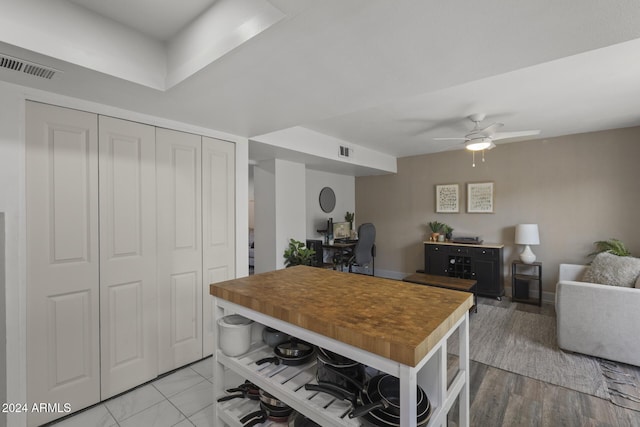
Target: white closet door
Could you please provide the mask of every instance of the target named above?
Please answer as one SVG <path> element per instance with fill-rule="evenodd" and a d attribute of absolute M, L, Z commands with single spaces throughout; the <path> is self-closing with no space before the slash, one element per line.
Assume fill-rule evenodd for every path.
<path fill-rule="evenodd" d="M 156 274 L 156 197 L 155 174 L 155 128 L 137 123 L 100 116 L 99 123 L 100 278 L 101 360 L 101 398 L 105 399 L 142 383 L 157 376 L 157 297 Z"/>
<path fill-rule="evenodd" d="M 212 298 L 209 292 L 209 284 L 235 278 L 235 144 L 203 136 L 202 140 L 203 188 L 203 281 L 202 285 L 204 330 L 203 343 L 203 357 L 212 354 L 213 348 L 213 328 L 218 326 L 213 325 L 213 317 Z"/>
<path fill-rule="evenodd" d="M 202 272 L 201 193 L 201 136 L 159 128 L 156 132 L 156 170 L 158 193 L 157 225 L 158 261 L 157 267 L 158 307 L 159 373 L 163 373 L 202 358 L 202 295 L 201 290 Z"/>
<path fill-rule="evenodd" d="M 99 342 L 99 285 L 97 115 L 30 102 L 26 103 L 26 142 L 27 314 L 27 398 L 29 406 L 34 403 L 70 403 L 74 411 L 100 401 Z M 64 415 L 64 413 L 28 412 L 28 425 L 39 425 Z"/>

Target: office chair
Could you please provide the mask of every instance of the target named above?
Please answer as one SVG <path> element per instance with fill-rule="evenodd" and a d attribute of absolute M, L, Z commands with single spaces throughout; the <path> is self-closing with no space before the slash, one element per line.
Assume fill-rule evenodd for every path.
<path fill-rule="evenodd" d="M 352 272 L 353 266 L 358 266 L 367 268 L 370 264 L 372 267 L 372 275 L 375 275 L 375 243 L 376 231 L 375 226 L 371 223 L 364 223 L 359 226 L 358 231 L 358 241 L 349 260 L 348 259 L 349 272 Z"/>

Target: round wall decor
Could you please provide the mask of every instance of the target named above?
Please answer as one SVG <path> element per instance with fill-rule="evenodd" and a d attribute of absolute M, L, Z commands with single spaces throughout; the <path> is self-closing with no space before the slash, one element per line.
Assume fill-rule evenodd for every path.
<path fill-rule="evenodd" d="M 320 206 L 324 213 L 329 213 L 334 210 L 336 202 L 336 197 L 334 191 L 329 187 L 325 187 L 320 191 L 319 200 Z"/>

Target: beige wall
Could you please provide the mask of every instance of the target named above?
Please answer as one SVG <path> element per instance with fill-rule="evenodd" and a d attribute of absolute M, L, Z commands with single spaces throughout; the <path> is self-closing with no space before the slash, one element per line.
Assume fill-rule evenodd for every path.
<path fill-rule="evenodd" d="M 539 223 L 541 244 L 532 248 L 543 265 L 543 291 L 554 293 L 559 263 L 585 263 L 595 241 L 614 237 L 623 240 L 635 255 L 640 255 L 640 127 L 499 145 L 486 153 L 485 164 L 476 157 L 476 168 L 472 167 L 471 153 L 461 150 L 398 159 L 398 174 L 356 178 L 356 211 L 358 223 L 373 222 L 377 229 L 377 248 L 376 271 L 389 276 L 396 276 L 423 268 L 423 248 L 421 243 L 427 236 L 427 222 L 435 220 L 449 224 L 455 229 L 454 235 L 479 235 L 487 242 L 499 242 L 505 244 L 505 286 L 510 287 L 510 261 L 518 257 L 519 248 L 514 245 L 514 226 L 519 223 Z M 493 181 L 495 186 L 495 214 L 466 214 L 466 182 Z M 435 184 L 459 183 L 461 190 L 461 212 L 457 214 L 435 213 Z"/>

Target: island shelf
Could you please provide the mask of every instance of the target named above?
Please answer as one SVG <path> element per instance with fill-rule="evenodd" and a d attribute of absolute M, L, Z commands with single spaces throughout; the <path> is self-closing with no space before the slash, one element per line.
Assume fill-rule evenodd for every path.
<path fill-rule="evenodd" d="M 416 390 L 418 385 L 426 392 L 433 409 L 427 426 L 445 426 L 450 407 L 458 400 L 460 426 L 469 426 L 469 364 L 468 339 L 469 309 L 473 303 L 473 297 L 467 293 L 423 286 L 397 281 L 300 266 L 214 284 L 210 288 L 214 305 L 214 321 L 227 314 L 237 313 L 266 326 L 271 327 L 399 378 L 401 398 L 400 409 L 401 426 L 416 426 Z M 257 365 L 255 361 L 272 355 L 272 349 L 261 342 L 255 342 L 247 353 L 238 357 L 227 357 L 218 348 L 217 330 L 214 330 L 214 399 L 221 397 L 228 382 L 226 378 L 233 374 L 250 381 L 323 426 L 360 426 L 359 420 L 348 418 L 349 404 L 321 393 L 309 392 L 303 387 L 306 383 L 315 382 L 315 360 L 301 366 L 273 365 Z M 243 407 L 246 403 L 229 401 L 214 405 L 214 423 L 240 427 L 239 418 L 251 411 Z M 447 340 L 456 329 L 459 333 L 459 354 L 457 372 L 451 381 L 447 382 Z"/>

